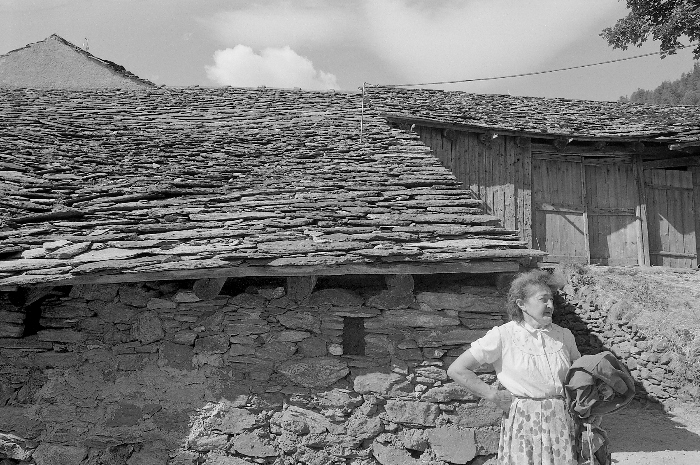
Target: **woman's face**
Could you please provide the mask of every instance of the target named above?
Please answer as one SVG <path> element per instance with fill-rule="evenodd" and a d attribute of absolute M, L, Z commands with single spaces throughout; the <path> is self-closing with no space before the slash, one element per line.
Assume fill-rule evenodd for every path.
<path fill-rule="evenodd" d="M 552 317 L 554 309 L 552 293 L 548 286 L 538 285 L 527 285 L 526 292 L 527 297 L 524 299 L 518 299 L 516 302 L 523 312 L 524 321 L 536 328 L 547 326 L 552 323 Z"/>

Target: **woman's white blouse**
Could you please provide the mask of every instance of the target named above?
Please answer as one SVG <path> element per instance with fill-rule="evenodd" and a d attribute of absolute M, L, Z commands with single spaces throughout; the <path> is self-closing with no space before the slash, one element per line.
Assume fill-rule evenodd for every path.
<path fill-rule="evenodd" d="M 564 395 L 563 383 L 568 370 L 572 362 L 581 356 L 576 346 L 573 334 L 568 329 L 552 324 L 542 329 L 536 329 L 525 322 L 511 322 L 492 328 L 486 335 L 472 343 L 469 350 L 476 360 L 483 364 L 490 364 L 494 367 L 498 379 L 504 387 L 514 395 L 537 398 Z"/>

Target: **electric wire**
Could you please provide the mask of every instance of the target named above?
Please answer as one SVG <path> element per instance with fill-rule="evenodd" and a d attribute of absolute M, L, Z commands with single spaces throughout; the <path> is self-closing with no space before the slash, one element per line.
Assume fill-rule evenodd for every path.
<path fill-rule="evenodd" d="M 495 80 L 539 75 L 597 66 L 636 59 L 668 52 L 656 51 L 634 56 L 609 60 L 601 62 L 567 67 L 550 70 L 538 71 L 526 73 L 489 77 L 442 81 L 419 83 L 391 84 L 366 84 L 375 87 L 410 87 L 430 85 L 438 85 Z M 700 43 L 679 46 L 673 51 L 679 50 L 699 45 Z"/>

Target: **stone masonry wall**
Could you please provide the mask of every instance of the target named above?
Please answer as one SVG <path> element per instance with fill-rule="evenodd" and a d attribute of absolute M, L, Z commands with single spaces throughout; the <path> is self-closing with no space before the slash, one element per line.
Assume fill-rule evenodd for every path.
<path fill-rule="evenodd" d="M 38 465 L 293 464 L 482 464 L 493 459 L 498 443 L 499 411 L 448 380 L 445 368 L 473 341 L 495 325 L 505 322 L 502 299 L 496 288 L 465 277 L 441 284 L 439 279 L 422 288 L 409 276 L 370 277 L 375 286 L 346 286 L 340 278 L 324 288 L 305 277 L 253 285 L 234 291 L 231 278 L 221 294 L 205 301 L 195 295 L 192 282 L 161 282 L 115 285 L 86 285 L 55 289 L 32 307 L 14 307 L 5 295 L 3 314 L 24 313 L 24 337 L 0 337 L 0 464 L 34 463 Z M 479 375 L 489 383 L 495 382 L 495 375 L 485 370 Z"/>
<path fill-rule="evenodd" d="M 558 310 L 555 314 L 555 322 L 570 329 L 574 334 L 579 348 L 582 354 L 593 354 L 608 350 L 625 363 L 635 379 L 637 399 L 665 402 L 676 398 L 681 384 L 670 365 L 673 359 L 666 344 L 649 340 L 646 334 L 636 324 L 631 322 L 624 301 L 619 301 L 598 293 L 594 286 L 588 285 L 575 274 L 570 274 L 568 283 L 559 294 Z"/>

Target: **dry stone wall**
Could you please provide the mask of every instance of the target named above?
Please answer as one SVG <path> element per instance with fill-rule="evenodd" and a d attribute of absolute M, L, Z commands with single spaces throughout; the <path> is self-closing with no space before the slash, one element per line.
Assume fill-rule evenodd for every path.
<path fill-rule="evenodd" d="M 667 344 L 649 339 L 643 328 L 630 321 L 630 314 L 627 303 L 599 293 L 594 285 L 588 285 L 572 274 L 559 296 L 559 310 L 555 315 L 555 322 L 567 327 L 574 333 L 580 351 L 584 354 L 594 354 L 608 349 L 619 359 L 625 362 L 635 380 L 636 388 L 635 398 L 660 402 L 674 401 L 678 396 L 682 382 L 672 368 L 671 364 L 673 357 Z"/>
<path fill-rule="evenodd" d="M 316 280 L 301 278 L 249 285 L 241 292 L 231 292 L 230 281 L 219 296 L 203 301 L 193 291 L 193 282 L 157 282 L 141 284 L 79 285 L 56 289 L 29 307 L 13 306 L 7 294 L 5 313 L 24 314 L 24 337 L 0 337 L 0 464 L 24 463 L 47 464 L 210 465 L 273 464 L 482 464 L 492 459 L 498 444 L 499 411 L 448 380 L 445 369 L 467 346 L 491 327 L 504 322 L 502 297 L 494 287 L 464 279 L 422 289 L 411 276 L 373 277 L 369 286 L 319 285 L 311 292 Z M 479 375 L 490 384 L 496 382 L 494 374 L 485 370 Z"/>

